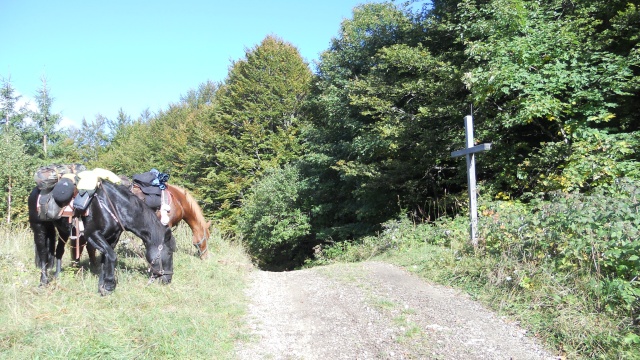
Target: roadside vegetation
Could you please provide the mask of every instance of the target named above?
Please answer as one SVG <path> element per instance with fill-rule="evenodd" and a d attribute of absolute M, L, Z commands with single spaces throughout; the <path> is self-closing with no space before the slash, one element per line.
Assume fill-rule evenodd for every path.
<path fill-rule="evenodd" d="M 335 262 L 347 262 L 377 259 L 395 263 L 431 281 L 463 289 L 490 308 L 516 321 L 533 335 L 555 348 L 568 359 L 640 359 L 640 277 L 640 244 L 637 240 L 640 234 L 640 183 L 622 180 L 610 189 L 598 191 L 590 195 L 557 193 L 549 199 L 534 201 L 529 204 L 481 199 L 479 225 L 480 245 L 475 249 L 470 245 L 468 216 L 442 217 L 434 222 L 417 222 L 404 218 L 387 222 L 380 233 L 352 243 L 343 243 L 325 247 L 306 266 L 314 266 Z"/>

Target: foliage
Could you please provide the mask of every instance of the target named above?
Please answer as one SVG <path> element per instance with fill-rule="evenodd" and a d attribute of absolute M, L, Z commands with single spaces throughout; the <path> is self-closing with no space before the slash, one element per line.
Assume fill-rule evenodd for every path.
<path fill-rule="evenodd" d="M 26 109 L 22 108 L 18 108 L 18 103 L 23 96 L 17 94 L 11 83 L 11 78 L 2 78 L 2 86 L 0 89 L 0 122 L 4 125 L 5 129 L 9 127 L 13 127 L 22 122 L 26 114 Z"/>
<path fill-rule="evenodd" d="M 28 195 L 34 184 L 31 169 L 33 169 L 33 160 L 27 155 L 21 138 L 10 127 L 0 132 L 0 156 L 3 160 L 3 165 L 0 169 L 0 193 L 3 201 L 0 202 L 0 213 L 4 215 L 3 222 L 10 223 L 14 221 L 23 222 L 28 218 L 28 211 L 26 201 Z"/>
<path fill-rule="evenodd" d="M 101 151 L 108 145 L 107 124 L 107 119 L 99 114 L 92 123 L 88 123 L 84 118 L 80 129 L 76 130 L 71 130 L 73 133 L 71 138 L 75 139 L 74 144 L 77 148 L 78 155 L 82 163 L 92 163 L 97 161 Z"/>
<path fill-rule="evenodd" d="M 313 266 L 327 264 L 335 262 L 352 262 L 365 261 L 387 253 L 396 251 L 401 252 L 416 245 L 427 244 L 451 250 L 456 253 L 464 251 L 468 248 L 468 243 L 459 240 L 468 236 L 468 222 L 462 217 L 441 217 L 434 222 L 414 222 L 408 216 L 403 218 L 389 220 L 382 225 L 383 230 L 374 236 L 366 236 L 351 242 L 342 242 L 326 245 L 315 251 L 314 256 L 306 261 L 306 266 Z"/>
<path fill-rule="evenodd" d="M 244 195 L 254 182 L 260 179 L 266 170 L 279 167 L 299 156 L 301 149 L 298 136 L 300 119 L 303 113 L 302 104 L 307 95 L 312 73 L 295 47 L 274 36 L 267 36 L 259 45 L 246 51 L 246 58 L 234 62 L 224 83 L 215 94 L 215 106 L 206 124 L 210 127 L 203 145 L 208 154 L 202 165 L 201 192 L 205 196 L 204 201 L 216 211 L 216 217 L 223 219 L 226 229 L 232 230 Z"/>
<path fill-rule="evenodd" d="M 38 89 L 35 98 L 37 110 L 30 113 L 30 116 L 33 121 L 32 130 L 34 134 L 39 137 L 36 141 L 39 145 L 38 150 L 33 152 L 44 160 L 50 158 L 49 149 L 50 143 L 55 143 L 59 138 L 59 134 L 56 129 L 61 119 L 61 115 L 53 112 L 53 103 L 55 99 L 51 95 L 50 90 L 46 81 L 46 77 L 42 76 L 42 87 Z"/>
<path fill-rule="evenodd" d="M 134 122 L 121 111 L 115 121 L 106 120 L 106 125 L 109 129 L 108 145 L 100 152 L 97 160 L 93 162 L 96 166 L 108 168 L 117 173 L 130 176 L 134 174 L 145 172 L 155 168 L 171 175 L 171 181 L 193 190 L 193 184 L 203 170 L 196 164 L 207 155 L 203 147 L 203 138 L 207 132 L 203 118 L 211 105 L 213 93 L 217 90 L 217 85 L 211 82 L 207 82 L 200 85 L 197 90 L 192 90 L 177 103 L 170 105 L 167 109 L 152 116 L 143 114 Z"/>
<path fill-rule="evenodd" d="M 310 227 L 308 215 L 300 209 L 300 190 L 302 186 L 298 170 L 293 166 L 286 166 L 282 169 L 273 169 L 267 172 L 264 177 L 251 187 L 244 201 L 238 226 L 250 253 L 261 266 L 275 266 L 285 268 L 301 264 L 299 258 L 305 258 L 311 247 L 308 240 Z"/>
<path fill-rule="evenodd" d="M 476 107 L 480 138 L 490 139 L 494 144 L 488 165 L 497 176 L 493 188 L 521 193 L 559 189 L 568 190 L 586 188 L 608 182 L 619 176 L 638 176 L 629 166 L 611 166 L 605 162 L 636 163 L 637 157 L 631 149 L 638 146 L 637 115 L 628 113 L 626 105 L 633 97 L 639 63 L 634 51 L 611 51 L 611 40 L 620 36 L 616 27 L 607 22 L 626 24 L 629 13 L 612 13 L 613 19 L 594 19 L 593 14 L 619 8 L 620 2 L 608 9 L 585 2 L 577 2 L 569 6 L 559 1 L 544 2 L 495 0 L 479 4 L 473 1 L 461 1 L 457 24 L 451 25 L 462 33 L 461 40 L 469 57 L 464 82 L 471 92 L 470 98 Z M 583 170 L 595 161 L 596 165 L 585 174 Z"/>
<path fill-rule="evenodd" d="M 395 216 L 404 206 L 407 198 L 426 191 L 437 195 L 441 163 L 437 160 L 446 149 L 430 143 L 440 126 L 447 126 L 446 116 L 453 105 L 442 105 L 449 92 L 433 86 L 435 77 L 451 79 L 453 71 L 447 64 L 419 44 L 421 30 L 402 11 L 391 4 L 366 4 L 354 9 L 353 19 L 343 21 L 339 36 L 333 40 L 330 49 L 322 53 L 312 95 L 309 102 L 310 126 L 306 135 L 309 148 L 302 167 L 305 175 L 313 185 L 313 192 L 309 193 L 314 205 L 312 216 L 314 231 L 320 239 L 340 241 L 362 236 L 378 229 L 380 223 Z M 424 103 L 437 94 L 431 107 Z M 432 127 L 434 132 L 424 130 Z"/>
<path fill-rule="evenodd" d="M 577 271 L 586 273 L 603 282 L 603 292 L 597 295 L 597 308 L 601 310 L 621 308 L 634 324 L 640 322 L 640 283 L 637 277 L 640 270 L 640 244 L 636 241 L 640 236 L 640 220 L 639 209 L 640 183 L 619 178 L 613 187 L 607 188 L 602 187 L 595 190 L 593 194 L 585 195 L 577 193 L 555 193 L 551 202 L 545 201 L 517 209 L 510 205 L 506 209 L 502 203 L 500 209 L 485 209 L 486 213 L 490 214 L 484 231 L 487 250 L 496 254 L 505 254 L 525 262 L 552 263 L 555 270 L 566 272 Z M 534 215 L 524 215 L 530 211 Z"/>

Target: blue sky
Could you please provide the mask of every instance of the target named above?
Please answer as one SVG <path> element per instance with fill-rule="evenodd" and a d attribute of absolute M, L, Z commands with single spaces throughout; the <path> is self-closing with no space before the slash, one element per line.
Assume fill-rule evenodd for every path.
<path fill-rule="evenodd" d="M 244 58 L 245 50 L 255 47 L 268 35 L 276 35 L 297 47 L 303 58 L 312 64 L 321 52 L 329 48 L 331 39 L 337 36 L 342 20 L 352 17 L 352 9 L 359 4 L 380 1 L 366 0 L 330 0 L 316 1 L 292 0 L 269 1 L 263 0 L 226 1 L 186 0 L 175 1 L 155 0 L 102 1 L 0 0 L 0 77 L 11 80 L 14 89 L 26 99 L 33 98 L 45 77 L 53 99 L 53 112 L 62 114 L 65 124 L 74 123 L 79 126 L 83 118 L 92 123 L 98 113 L 114 120 L 120 108 L 134 120 L 147 108 L 153 113 L 167 108 L 170 103 L 178 102 L 180 97 L 207 80 L 224 81 L 232 61 Z"/>

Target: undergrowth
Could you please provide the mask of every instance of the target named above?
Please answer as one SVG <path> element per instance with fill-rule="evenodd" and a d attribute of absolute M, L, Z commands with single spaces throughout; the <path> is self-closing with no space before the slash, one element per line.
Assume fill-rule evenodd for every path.
<path fill-rule="evenodd" d="M 525 204 L 509 201 L 481 201 L 478 232 L 479 247 L 470 246 L 467 216 L 440 219 L 430 223 L 418 223 L 403 219 L 387 222 L 380 234 L 350 243 L 336 244 L 323 248 L 307 266 L 340 261 L 358 261 L 376 258 L 396 263 L 432 281 L 461 288 L 486 305 L 518 322 L 560 355 L 573 359 L 640 359 L 640 270 L 638 232 L 640 228 L 639 199 L 640 190 L 637 183 L 620 180 L 615 187 L 597 190 L 590 194 L 567 193 L 547 194 L 545 198 Z"/>

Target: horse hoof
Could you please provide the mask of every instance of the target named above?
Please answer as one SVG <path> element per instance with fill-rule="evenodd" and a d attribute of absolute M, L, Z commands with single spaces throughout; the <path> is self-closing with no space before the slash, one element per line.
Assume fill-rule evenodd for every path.
<path fill-rule="evenodd" d="M 99 292 L 101 296 L 105 296 L 109 295 L 114 292 L 113 291 L 114 289 L 109 290 L 104 287 L 105 286 L 100 286 L 99 288 Z"/>

